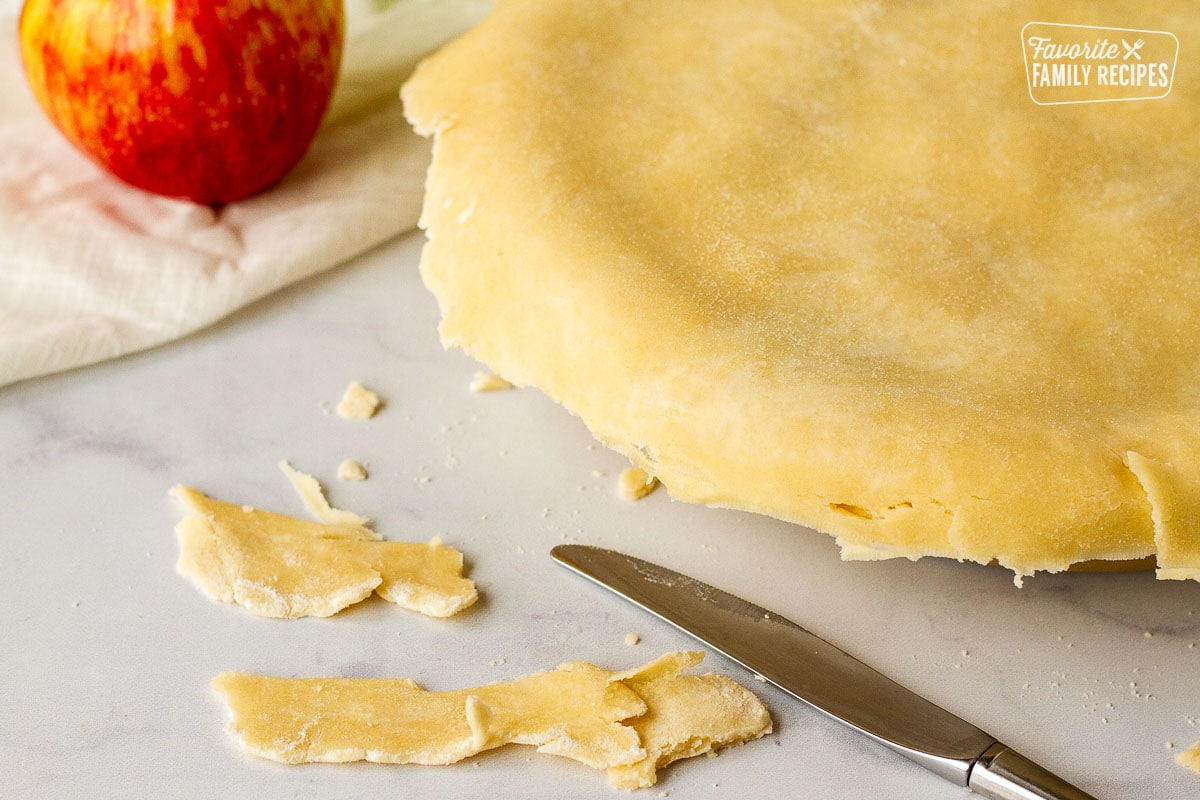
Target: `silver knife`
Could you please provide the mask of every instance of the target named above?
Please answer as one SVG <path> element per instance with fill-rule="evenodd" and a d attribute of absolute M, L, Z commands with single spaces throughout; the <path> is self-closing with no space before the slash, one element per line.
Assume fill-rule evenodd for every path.
<path fill-rule="evenodd" d="M 976 727 L 905 688 L 821 638 L 779 615 L 687 576 L 615 551 L 583 545 L 561 545 L 552 549 L 552 557 L 566 567 L 612 591 L 703 642 L 807 704 L 987 800 L 1096 800 Z"/>

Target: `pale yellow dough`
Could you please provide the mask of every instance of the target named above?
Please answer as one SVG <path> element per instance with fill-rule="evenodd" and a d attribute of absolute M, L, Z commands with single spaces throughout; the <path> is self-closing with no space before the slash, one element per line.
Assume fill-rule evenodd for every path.
<path fill-rule="evenodd" d="M 280 678 L 233 672 L 220 674 L 213 683 L 231 709 L 231 727 L 248 753 L 284 763 L 367 761 L 434 765 L 450 763 L 508 743 L 531 744 L 542 752 L 568 757 L 598 769 L 608 769 L 612 783 L 630 789 L 654 784 L 657 769 L 677 759 L 748 741 L 771 731 L 770 717 L 755 696 L 725 676 L 679 674 L 700 662 L 703 653 L 669 653 L 640 668 L 614 673 L 585 662 L 574 662 L 511 681 L 462 690 L 427 691 L 408 679 Z"/>
<path fill-rule="evenodd" d="M 473 604 L 478 596 L 473 582 L 462 577 L 463 554 L 436 539 L 427 544 L 384 541 L 367 528 L 352 524 L 320 524 L 214 500 L 189 487 L 176 486 L 171 492 L 190 513 L 175 528 L 181 549 L 176 569 L 213 600 L 238 604 L 259 616 L 282 618 L 329 616 L 376 593 L 405 608 L 434 617 L 447 617 Z"/>
<path fill-rule="evenodd" d="M 336 408 L 338 415 L 347 419 L 368 419 L 374 416 L 382 402 L 378 394 L 356 381 L 348 385 L 343 397 Z"/>
<path fill-rule="evenodd" d="M 320 521 L 330 525 L 342 525 L 365 526 L 369 523 L 368 519 L 357 513 L 331 507 L 318 481 L 311 475 L 296 470 L 285 460 L 281 460 L 278 465 L 313 516 Z M 342 475 L 342 468 L 339 468 L 339 475 Z M 365 478 L 365 472 L 360 479 Z M 343 468 L 347 462 L 343 462 Z"/>
<path fill-rule="evenodd" d="M 368 474 L 364 466 L 358 462 L 350 459 L 345 459 L 339 465 L 337 474 L 340 480 L 345 481 L 363 481 L 367 479 Z"/>
<path fill-rule="evenodd" d="M 417 131 L 437 137 L 422 223 L 429 235 L 420 269 L 442 310 L 441 337 L 521 385 L 535 385 L 578 414 L 598 437 L 659 478 L 676 498 L 767 513 L 833 533 L 848 559 L 937 556 L 1003 564 L 1021 575 L 1083 561 L 1158 558 L 1162 579 L 1200 575 L 1200 382 L 1200 71 L 1181 69 L 1164 100 L 1046 107 L 1031 103 L 1025 83 L 1020 30 L 1046 10 L 1038 0 L 978 4 L 736 0 L 654 2 L 502 0 L 491 18 L 425 62 L 402 92 Z M 1184 0 L 1155 4 L 1080 1 L 1055 4 L 1055 19 L 1170 30 L 1183 42 L 1200 42 L 1200 18 Z"/>
<path fill-rule="evenodd" d="M 617 484 L 618 494 L 627 501 L 636 501 L 645 497 L 655 490 L 659 484 L 657 478 L 648 474 L 645 470 L 638 468 L 627 468 L 620 473 Z"/>
<path fill-rule="evenodd" d="M 514 388 L 512 384 L 499 376 L 492 373 L 481 371 L 477 371 L 468 387 L 472 393 L 482 393 L 505 390 Z"/>
<path fill-rule="evenodd" d="M 627 722 L 638 734 L 647 756 L 632 764 L 611 766 L 608 770 L 609 781 L 620 789 L 646 788 L 656 783 L 656 771 L 677 760 L 714 752 L 719 748 L 757 738 L 771 731 L 771 721 L 765 708 L 754 695 L 727 677 L 710 673 L 703 675 L 670 675 L 647 679 L 635 676 L 625 682 L 646 702 L 647 711 Z"/>

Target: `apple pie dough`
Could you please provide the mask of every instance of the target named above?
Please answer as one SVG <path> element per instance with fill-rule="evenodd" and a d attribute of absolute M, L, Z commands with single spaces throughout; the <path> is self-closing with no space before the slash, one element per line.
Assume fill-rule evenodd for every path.
<path fill-rule="evenodd" d="M 620 473 L 617 484 L 619 496 L 630 502 L 642 499 L 652 493 L 659 484 L 658 479 L 639 468 L 627 468 Z"/>
<path fill-rule="evenodd" d="M 348 385 L 343 397 L 336 408 L 338 415 L 346 419 L 368 419 L 374 416 L 382 402 L 378 394 L 356 381 Z"/>
<path fill-rule="evenodd" d="M 1089 560 L 1134 560 L 1157 554 L 1160 578 L 1196 578 L 1200 568 L 1200 146 L 1200 72 L 1181 70 L 1165 100 L 1044 107 L 1030 102 L 1019 32 L 1045 10 L 1036 0 L 1009 0 L 981 5 L 800 0 L 667 0 L 651 3 L 503 0 L 485 22 L 423 63 L 402 93 L 416 130 L 436 138 L 422 223 L 429 236 L 420 268 L 442 311 L 441 336 L 516 383 L 538 386 L 681 499 L 763 512 L 835 535 L 845 558 L 944 557 L 1002 564 L 1021 576 Z M 1200 18 L 1181 0 L 1154 5 L 1111 0 L 1078 6 L 1075 19 L 1171 30 L 1183 41 L 1200 41 Z"/>
<path fill-rule="evenodd" d="M 311 514 L 321 522 L 330 525 L 345 525 L 365 527 L 371 521 L 358 513 L 332 507 L 315 477 L 311 475 L 297 470 L 286 460 L 281 460 L 278 465 L 289 480 Z M 343 462 L 343 465 L 354 462 Z M 343 472 L 340 466 L 339 475 Z"/>
<path fill-rule="evenodd" d="M 680 674 L 701 661 L 702 652 L 675 652 L 626 672 L 611 672 L 585 662 L 574 662 L 512 681 L 463 690 L 427 691 L 408 679 L 282 678 L 236 672 L 222 673 L 212 683 L 231 709 L 231 728 L 249 753 L 283 763 L 368 761 L 399 764 L 445 765 L 508 743 L 532 744 L 541 752 L 565 756 L 598 769 L 608 769 L 611 783 L 625 789 L 653 785 L 658 769 L 673 761 L 757 738 L 771 731 L 768 711 L 753 694 L 725 676 Z"/>
<path fill-rule="evenodd" d="M 483 393 L 507 390 L 515 387 L 510 383 L 498 375 L 482 371 L 477 371 L 468 387 L 472 393 Z"/>
<path fill-rule="evenodd" d="M 367 479 L 368 474 L 364 466 L 358 462 L 350 459 L 344 459 L 339 465 L 337 473 L 340 480 L 345 481 L 363 481 Z"/>
<path fill-rule="evenodd" d="M 473 582 L 462 577 L 463 555 L 436 538 L 428 543 L 381 541 L 373 531 L 357 524 L 322 524 L 218 501 L 186 486 L 176 486 L 171 492 L 191 514 L 180 521 L 175 530 L 181 549 L 176 569 L 213 600 L 237 604 L 258 615 L 278 618 L 327 617 L 376 593 L 405 608 L 434 617 L 447 617 L 473 604 L 478 596 Z"/>

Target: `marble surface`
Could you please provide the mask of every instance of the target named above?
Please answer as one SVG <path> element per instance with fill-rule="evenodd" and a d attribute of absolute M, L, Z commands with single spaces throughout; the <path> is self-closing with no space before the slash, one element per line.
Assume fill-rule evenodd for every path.
<path fill-rule="evenodd" d="M 632 504 L 614 494 L 623 459 L 594 443 L 581 423 L 532 388 L 475 396 L 466 387 L 478 365 L 436 340 L 437 308 L 416 274 L 422 237 L 413 233 L 329 274 L 288 289 L 187 340 L 106 364 L 0 389 L 0 605 L 4 610 L 0 673 L 0 797 L 112 798 L 145 797 L 339 798 L 390 795 L 451 798 L 615 796 L 603 776 L 575 763 L 513 746 L 445 768 L 360 764 L 289 767 L 248 757 L 225 730 L 226 711 L 208 686 L 215 673 L 232 668 L 282 675 L 408 676 L 435 690 L 511 678 L 578 658 L 620 669 L 692 643 L 687 637 L 553 564 L 547 551 L 564 540 L 613 546 L 693 574 L 796 620 L 1104 799 L 1196 797 L 1200 778 L 1173 764 L 1174 752 L 1200 737 L 1198 585 L 1155 582 L 1150 574 L 1039 576 L 1018 590 L 1004 570 L 936 560 L 843 564 L 830 538 L 771 519 L 673 502 L 663 490 Z M 464 551 L 484 599 L 457 618 L 433 621 L 373 599 L 328 620 L 269 621 L 207 600 L 175 572 L 174 524 L 181 513 L 165 492 L 182 481 L 221 498 L 303 516 L 298 500 L 275 465 L 282 457 L 324 480 L 334 504 L 368 514 L 387 538 L 422 540 L 437 534 Z M 710 653 L 704 667 L 732 675 L 756 690 L 773 714 L 777 732 L 755 743 L 670 767 L 647 797 L 730 798 L 765 792 L 838 800 L 959 798 L 962 791 L 844 729 Z M 355 378 L 380 391 L 388 404 L 373 421 L 345 421 L 328 412 Z M 368 464 L 372 477 L 361 484 L 337 482 L 336 467 L 347 456 Z M 636 647 L 623 644 L 629 631 L 643 637 Z"/>

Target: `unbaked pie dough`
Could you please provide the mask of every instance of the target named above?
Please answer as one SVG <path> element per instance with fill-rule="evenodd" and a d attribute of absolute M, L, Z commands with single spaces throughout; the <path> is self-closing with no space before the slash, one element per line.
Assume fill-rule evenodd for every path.
<path fill-rule="evenodd" d="M 507 390 L 515 387 L 510 383 L 501 377 L 492 373 L 481 371 L 477 371 L 469 385 L 470 391 L 474 393 L 483 393 Z"/>
<path fill-rule="evenodd" d="M 370 520 L 354 512 L 332 507 L 315 477 L 295 469 L 287 460 L 281 460 L 278 465 L 310 512 L 319 521 L 329 525 L 367 526 Z M 339 468 L 339 476 L 343 470 Z M 349 462 L 343 462 L 343 467 Z"/>
<path fill-rule="evenodd" d="M 1160 578 L 1200 577 L 1200 86 L 1200 71 L 1180 68 L 1170 95 L 1159 101 L 1035 106 L 1026 88 L 1020 31 L 1044 12 L 1043 2 L 909 4 L 809 0 L 501 1 L 492 17 L 424 63 L 402 91 L 408 115 L 420 133 L 436 137 L 422 224 L 429 235 L 420 268 L 442 311 L 441 336 L 517 384 L 538 386 L 682 499 L 761 512 L 830 532 L 850 559 L 933 556 L 1003 564 L 1021 576 L 1089 560 L 1135 560 L 1156 554 Z M 1200 41 L 1200 17 L 1182 0 L 1148 6 L 1130 1 L 1061 5 L 1063 20 L 1170 30 L 1182 41 Z"/>
<path fill-rule="evenodd" d="M 376 533 L 356 523 L 330 524 L 316 523 L 212 499 L 191 488 L 180 485 L 170 491 L 190 513 L 175 526 L 181 552 L 176 569 L 206 595 L 219 602 L 235 603 L 260 616 L 282 618 L 330 616 L 374 593 L 405 608 L 434 617 L 448 617 L 473 604 L 478 597 L 474 582 L 462 577 L 463 555 L 436 538 L 427 543 L 381 541 Z"/>
<path fill-rule="evenodd" d="M 344 459 L 339 465 L 337 472 L 339 479 L 343 481 L 352 481 L 357 482 L 367 480 L 368 474 L 364 466 L 358 462 L 350 459 Z"/>
<path fill-rule="evenodd" d="M 336 408 L 338 415 L 347 419 L 368 419 L 374 416 L 382 403 L 381 399 L 378 394 L 356 381 L 349 384 L 341 400 Z"/>
<path fill-rule="evenodd" d="M 648 474 L 645 470 L 634 467 L 623 470 L 618 477 L 617 488 L 619 496 L 628 501 L 637 501 L 649 495 L 659 484 L 657 478 Z"/>
<path fill-rule="evenodd" d="M 230 726 L 249 753 L 283 763 L 369 761 L 398 764 L 447 764 L 508 743 L 532 744 L 541 752 L 564 756 L 607 771 L 611 782 L 622 789 L 652 786 L 658 769 L 674 761 L 761 737 L 771 730 L 770 716 L 755 695 L 723 675 L 681 675 L 704 658 L 700 652 L 675 652 L 627 672 L 611 672 L 585 662 L 566 663 L 550 671 L 471 689 L 429 692 L 408 679 L 282 678 L 236 672 L 222 673 L 212 683 L 228 704 L 232 717 Z"/>

